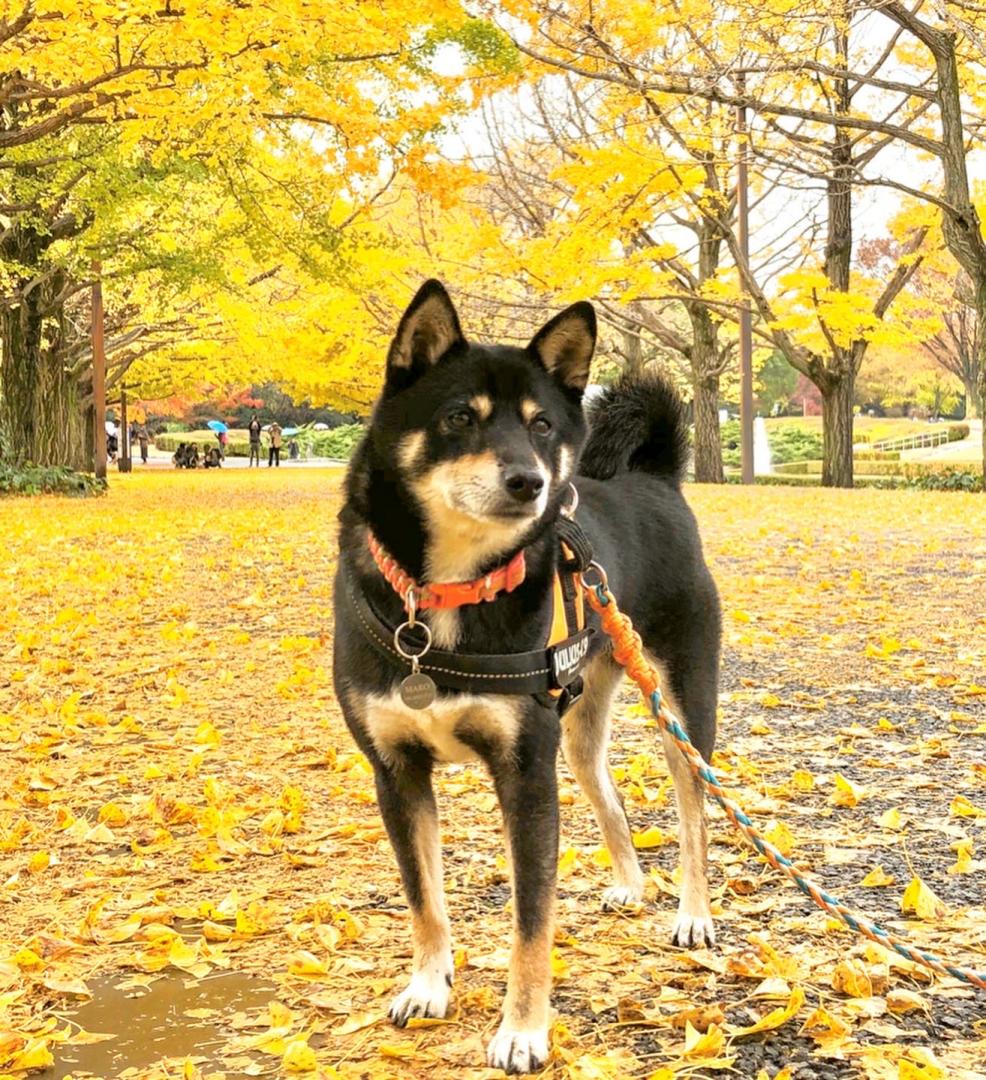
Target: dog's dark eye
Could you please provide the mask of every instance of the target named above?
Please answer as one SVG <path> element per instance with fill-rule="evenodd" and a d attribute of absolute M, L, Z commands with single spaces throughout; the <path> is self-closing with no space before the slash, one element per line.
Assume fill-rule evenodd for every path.
<path fill-rule="evenodd" d="M 473 413 L 469 410 L 464 409 L 454 411 L 446 416 L 445 421 L 447 427 L 452 430 L 462 430 L 471 426 L 473 422 Z"/>
<path fill-rule="evenodd" d="M 533 419 L 530 425 L 530 430 L 534 433 L 540 435 L 547 435 L 552 430 L 552 426 L 547 417 L 543 415 L 539 415 Z"/>

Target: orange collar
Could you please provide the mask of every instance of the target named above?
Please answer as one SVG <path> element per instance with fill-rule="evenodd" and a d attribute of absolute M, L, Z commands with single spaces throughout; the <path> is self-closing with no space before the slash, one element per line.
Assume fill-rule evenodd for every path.
<path fill-rule="evenodd" d="M 403 570 L 382 546 L 372 533 L 368 531 L 368 546 L 377 566 L 384 577 L 408 607 L 408 592 L 413 590 L 416 609 L 450 609 L 494 600 L 500 592 L 511 592 L 525 580 L 526 570 L 524 551 L 520 551 L 505 565 L 471 582 L 433 583 L 420 585 Z"/>

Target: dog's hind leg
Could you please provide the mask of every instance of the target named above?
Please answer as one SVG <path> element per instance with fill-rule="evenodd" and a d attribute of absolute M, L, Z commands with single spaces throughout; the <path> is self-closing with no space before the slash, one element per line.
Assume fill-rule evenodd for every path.
<path fill-rule="evenodd" d="M 476 746 L 491 770 L 501 808 L 509 850 L 513 887 L 514 924 L 509 973 L 501 1023 L 488 1048 L 488 1065 L 512 1074 L 538 1071 L 547 1060 L 550 1017 L 551 961 L 557 876 L 559 819 L 557 788 L 557 754 L 560 731 L 555 710 L 533 705 L 523 715 L 520 732 L 512 747 Z"/>
<path fill-rule="evenodd" d="M 390 1003 L 389 1016 L 396 1025 L 402 1027 L 413 1017 L 443 1018 L 447 1012 L 453 973 L 450 930 L 444 900 L 438 815 L 431 781 L 432 761 L 430 753 L 421 746 L 397 747 L 387 761 L 374 760 L 378 802 L 397 859 L 412 918 L 413 966 L 409 986 Z"/>
<path fill-rule="evenodd" d="M 609 769 L 607 754 L 610 731 L 610 708 L 622 676 L 621 670 L 606 652 L 595 658 L 586 670 L 584 693 L 563 718 L 563 754 L 580 787 L 590 801 L 613 865 L 614 884 L 603 892 L 603 907 L 608 909 L 637 904 L 643 898 L 643 879 L 622 800 Z"/>
<path fill-rule="evenodd" d="M 710 905 L 707 871 L 707 837 L 704 790 L 681 751 L 668 734 L 662 732 L 665 754 L 674 786 L 679 820 L 679 841 L 682 878 L 678 912 L 672 932 L 672 942 L 682 946 L 714 945 L 715 937 Z M 662 672 L 662 690 L 668 707 L 684 724 L 691 740 L 707 761 L 711 755 L 715 736 L 718 674 L 718 648 L 698 651 L 675 665 L 668 674 Z"/>

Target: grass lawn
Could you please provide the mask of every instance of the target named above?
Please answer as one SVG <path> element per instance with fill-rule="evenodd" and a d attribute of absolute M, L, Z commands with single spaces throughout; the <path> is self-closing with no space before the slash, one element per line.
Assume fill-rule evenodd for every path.
<path fill-rule="evenodd" d="M 6 500 L 0 587 L 0 1004 L 0 1072 L 25 1076 L 23 1062 L 72 1061 L 73 1011 L 88 989 L 104 1005 L 118 983 L 213 993 L 206 1006 L 172 1016 L 161 1040 L 113 1058 L 113 1040 L 87 1047 L 90 1073 L 138 1080 L 283 1074 L 309 1041 L 323 1078 L 486 1077 L 483 1046 L 498 1022 L 511 912 L 495 796 L 481 767 L 441 769 L 438 780 L 457 971 L 452 1022 L 396 1031 L 383 1020 L 389 997 L 402 987 L 409 956 L 408 924 L 394 861 L 378 817 L 369 767 L 346 733 L 331 690 L 332 594 L 340 470 L 114 473 L 105 499 Z M 718 765 L 762 829 L 839 897 L 955 961 L 984 967 L 986 818 L 986 623 L 980 586 L 986 574 L 986 496 L 896 491 L 692 487 L 688 491 L 723 598 L 724 644 Z M 845 1078 L 916 1076 L 979 1077 L 986 1050 L 981 999 L 839 929 L 742 844 L 720 813 L 712 812 L 710 866 L 720 945 L 694 956 L 668 945 L 677 889 L 675 812 L 657 732 L 628 685 L 617 704 L 614 763 L 648 880 L 648 904 L 637 914 L 600 913 L 607 861 L 588 804 L 562 768 L 562 853 L 555 963 L 554 1078 L 707 1076 L 729 1059 L 734 1077 L 774 1076 L 785 1064 L 797 1075 Z M 253 999 L 222 997 L 226 971 L 257 977 Z M 915 877 L 939 899 L 921 893 L 920 915 L 901 913 L 902 896 Z M 97 1030 L 118 1034 L 135 1023 L 110 1009 Z M 759 1034 L 737 1034 L 782 1006 Z M 686 1031 L 686 1022 L 707 1033 L 700 1048 Z"/>

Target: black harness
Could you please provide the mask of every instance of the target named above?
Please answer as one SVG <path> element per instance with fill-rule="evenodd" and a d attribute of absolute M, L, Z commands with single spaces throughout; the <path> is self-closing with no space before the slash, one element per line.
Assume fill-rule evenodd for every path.
<path fill-rule="evenodd" d="M 594 629 L 585 625 L 584 610 L 579 593 L 579 577 L 592 561 L 592 549 L 581 527 L 571 518 L 561 517 L 555 525 L 562 556 L 554 585 L 556 610 L 552 622 L 554 640 L 543 649 L 499 654 L 476 654 L 427 648 L 428 632 L 419 625 L 402 629 L 400 641 L 407 653 L 424 652 L 415 666 L 439 687 L 480 694 L 531 695 L 562 713 L 582 694 L 581 673 L 587 661 Z M 353 581 L 345 581 L 345 596 L 368 643 L 396 669 L 407 670 L 409 660 L 395 648 L 395 628 L 380 618 Z M 557 640 L 561 626 L 568 632 Z"/>

